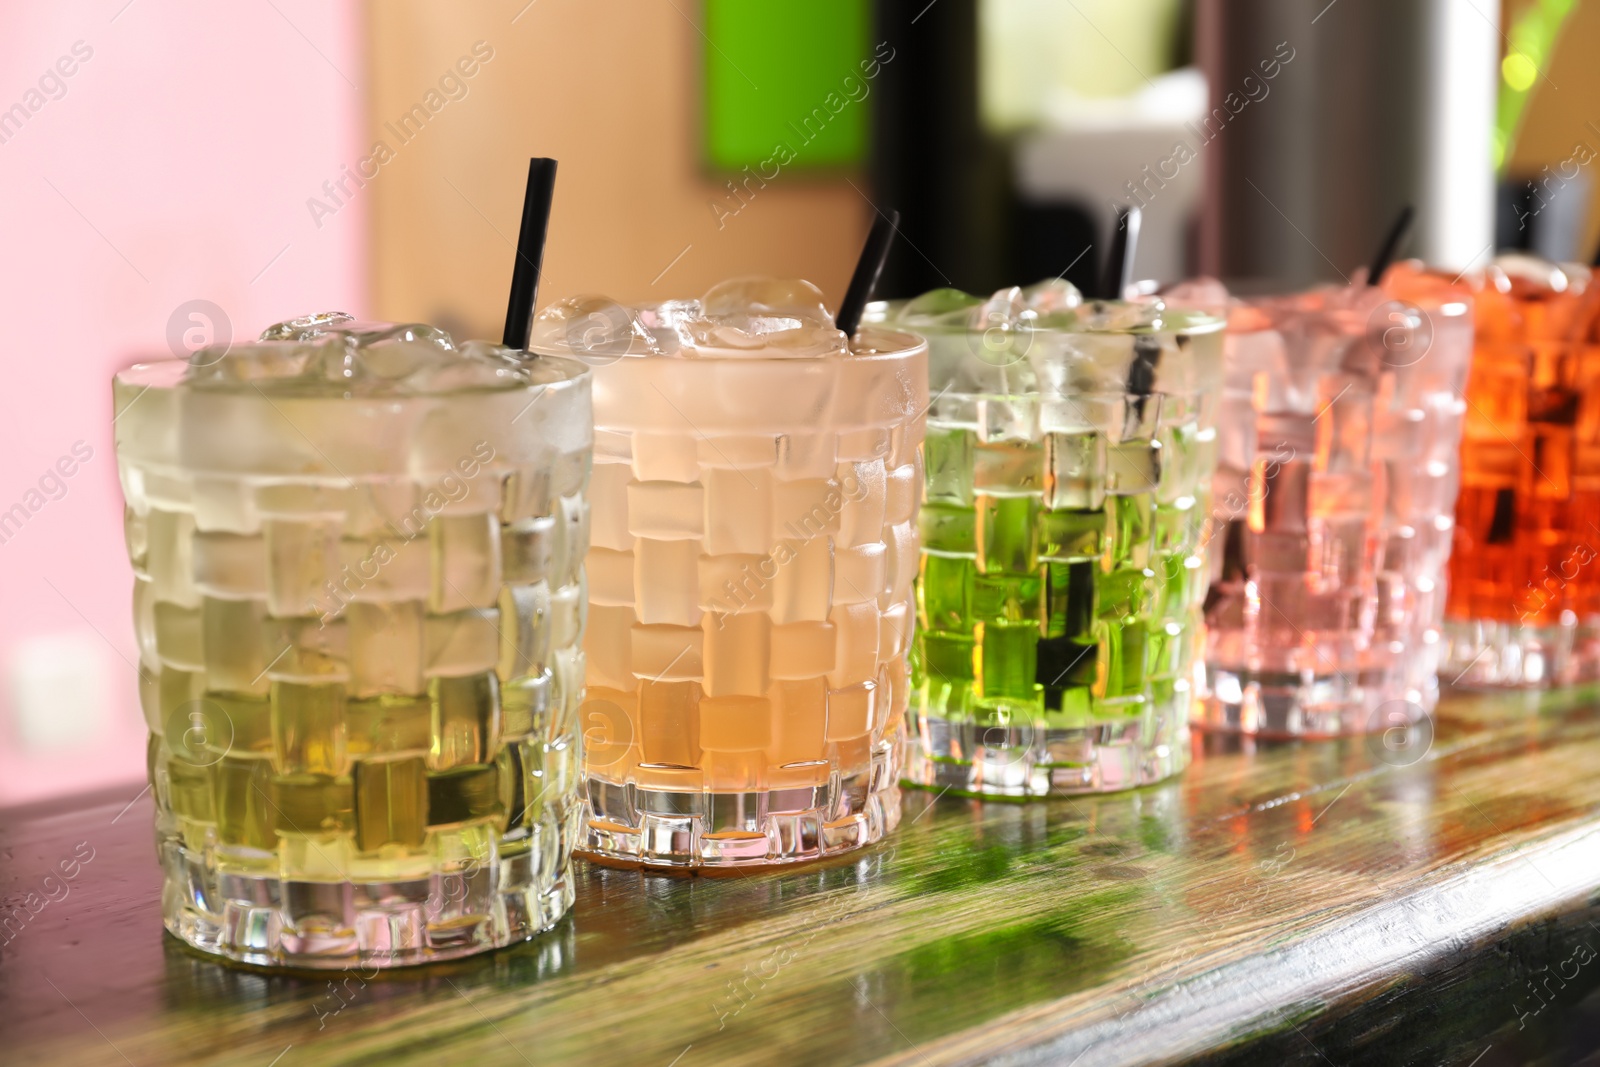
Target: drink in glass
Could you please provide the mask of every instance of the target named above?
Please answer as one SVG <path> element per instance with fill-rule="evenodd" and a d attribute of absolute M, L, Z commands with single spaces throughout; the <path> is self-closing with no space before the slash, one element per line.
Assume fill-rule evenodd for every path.
<path fill-rule="evenodd" d="M 907 778 L 918 785 L 980 795 L 1023 797 L 1116 790 L 1154 782 L 1180 772 L 1189 759 L 1188 724 L 1206 573 L 1204 559 L 1221 365 L 1221 318 L 1198 311 L 1168 309 L 1159 302 L 1082 301 L 1075 288 L 1060 282 L 1002 291 L 986 300 L 948 289 L 879 312 L 889 323 L 925 335 L 930 347 L 930 391 L 918 604 Z"/>
<path fill-rule="evenodd" d="M 1508 254 L 1471 279 L 1476 302 L 1476 345 L 1467 385 L 1467 413 L 1461 448 L 1461 477 L 1446 624 L 1448 649 L 1443 673 L 1465 685 L 1532 687 L 1600 678 L 1600 461 L 1600 412 L 1600 377 L 1596 373 L 1600 293 L 1586 268 Z"/>
<path fill-rule="evenodd" d="M 1456 458 L 1463 408 L 1462 391 L 1471 345 L 1471 296 L 1441 277 L 1404 263 L 1389 270 L 1384 287 L 1348 286 L 1242 301 L 1233 306 L 1227 338 L 1221 448 L 1214 498 L 1219 531 L 1207 608 L 1206 675 L 1198 722 L 1210 728 L 1271 736 L 1333 736 L 1410 727 L 1437 702 L 1440 630 L 1457 482 Z"/>
<path fill-rule="evenodd" d="M 260 341 L 132 367 L 115 376 L 116 442 L 135 583 L 134 606 L 167 930 L 199 949 L 253 964 L 327 968 L 390 966 L 456 957 L 526 938 L 557 921 L 573 898 L 568 856 L 579 827 L 577 712 L 583 686 L 583 571 L 591 442 L 589 372 L 579 364 L 451 338 L 433 327 L 364 324 L 331 313 L 274 325 Z"/>
<path fill-rule="evenodd" d="M 535 348 L 583 355 L 594 366 L 597 452 L 593 481 L 594 527 L 589 557 L 588 694 L 584 709 L 589 818 L 582 848 L 603 860 L 663 867 L 725 867 L 802 861 L 864 845 L 892 829 L 899 817 L 898 776 L 917 552 L 916 516 L 927 383 L 926 345 L 903 333 L 867 328 L 850 345 L 826 312 L 819 291 L 805 283 L 745 278 L 715 287 L 701 299 L 630 309 L 599 298 L 570 300 L 546 310 L 534 325 Z"/>

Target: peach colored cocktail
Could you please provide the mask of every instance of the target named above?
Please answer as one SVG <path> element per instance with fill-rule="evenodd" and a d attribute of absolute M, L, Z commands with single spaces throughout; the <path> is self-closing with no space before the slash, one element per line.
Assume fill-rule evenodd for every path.
<path fill-rule="evenodd" d="M 581 356 L 594 367 L 597 439 L 584 716 L 589 817 L 584 847 L 603 858 L 672 867 L 781 863 L 818 857 L 874 841 L 898 822 L 901 725 L 908 695 L 906 650 L 911 636 L 927 370 L 925 343 L 907 334 L 869 328 L 848 344 L 809 283 L 748 279 L 718 285 L 702 299 L 631 309 L 600 299 L 569 300 L 546 311 L 535 325 L 535 348 Z"/>

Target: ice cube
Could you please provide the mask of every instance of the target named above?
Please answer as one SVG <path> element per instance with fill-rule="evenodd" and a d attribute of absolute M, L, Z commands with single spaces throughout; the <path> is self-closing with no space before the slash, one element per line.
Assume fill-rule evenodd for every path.
<path fill-rule="evenodd" d="M 327 330 L 341 327 L 356 322 L 355 317 L 345 312 L 322 312 L 277 323 L 265 329 L 258 339 L 262 341 L 285 340 L 307 340 L 319 336 Z"/>
<path fill-rule="evenodd" d="M 363 353 L 364 368 L 370 375 L 399 382 L 406 391 L 414 393 L 442 393 L 466 390 L 513 386 L 525 380 L 525 374 L 512 358 L 509 350 L 483 342 L 471 342 L 458 354 L 426 346 L 419 342 L 377 344 Z"/>
<path fill-rule="evenodd" d="M 586 295 L 562 300 L 542 310 L 534 321 L 529 346 L 531 350 L 568 353 L 580 357 L 618 358 L 627 355 L 661 354 L 661 347 L 635 311 L 603 296 Z"/>
<path fill-rule="evenodd" d="M 1073 309 L 1082 304 L 1083 300 L 1082 294 L 1075 286 L 1062 278 L 1058 277 L 1036 283 L 1023 290 L 1022 295 L 1027 307 L 1040 314 L 1045 314 Z"/>
<path fill-rule="evenodd" d="M 1023 324 L 1024 316 L 1029 310 L 1022 291 L 1018 286 L 997 291 L 969 314 L 969 321 L 976 327 L 1008 326 L 1014 328 Z"/>
<path fill-rule="evenodd" d="M 905 303 L 885 317 L 891 320 L 914 327 L 944 326 L 956 328 L 965 328 L 973 308 L 983 303 L 981 299 L 958 289 L 943 288 L 929 291 Z"/>
<path fill-rule="evenodd" d="M 703 319 L 684 316 L 676 329 L 692 343 L 694 350 L 713 349 L 720 355 L 760 350 L 764 356 L 781 355 L 805 359 L 847 353 L 847 339 L 835 328 L 819 289 L 804 280 L 751 277 L 730 280 L 711 289 L 700 303 Z"/>
<path fill-rule="evenodd" d="M 696 300 L 669 300 L 656 305 L 638 309 L 638 319 L 664 354 L 675 354 L 692 342 L 689 324 L 704 319 L 704 312 L 700 302 Z"/>
<path fill-rule="evenodd" d="M 360 352 L 360 369 L 384 379 L 399 381 L 424 372 L 429 369 L 452 362 L 450 351 L 425 341 L 386 339 Z"/>
<path fill-rule="evenodd" d="M 832 318 L 827 309 L 822 292 L 815 285 L 803 280 L 752 276 L 733 279 L 720 283 L 707 292 L 700 302 L 707 319 L 748 315 L 793 317 L 815 324 L 832 326 Z"/>
<path fill-rule="evenodd" d="M 720 356 L 743 351 L 758 352 L 763 357 L 815 358 L 832 355 L 844 355 L 848 349 L 843 333 L 829 326 L 809 326 L 787 317 L 749 316 L 738 319 L 735 324 L 708 324 L 693 334 L 694 347 L 690 354 L 698 354 L 703 350 L 711 350 Z"/>
<path fill-rule="evenodd" d="M 1219 315 L 1227 315 L 1230 302 L 1230 295 L 1225 285 L 1218 279 L 1208 276 L 1201 276 L 1175 284 L 1163 292 L 1161 298 L 1168 307 L 1176 309 L 1193 309 Z"/>
<path fill-rule="evenodd" d="M 258 343 L 228 346 L 211 346 L 198 351 L 191 357 L 188 381 L 218 383 L 292 379 L 300 382 L 320 380 L 357 388 L 380 388 L 384 378 L 396 378 L 408 372 L 412 361 L 402 358 L 400 368 L 379 376 L 368 365 L 368 356 L 386 343 L 414 345 L 447 360 L 454 349 L 448 334 L 431 326 L 357 322 L 343 313 L 326 313 L 278 324 L 265 330 Z"/>

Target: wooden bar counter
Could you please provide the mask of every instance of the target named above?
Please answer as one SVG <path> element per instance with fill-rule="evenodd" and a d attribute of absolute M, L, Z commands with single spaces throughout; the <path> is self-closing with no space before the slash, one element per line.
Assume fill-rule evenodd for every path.
<path fill-rule="evenodd" d="M 384 973 L 284 975 L 220 966 L 162 933 L 150 798 L 133 790 L 0 813 L 0 1063 L 171 1066 L 195 1064 L 635 1064 L 664 1067 L 725 1063 L 848 1065 L 1246 1063 L 1493 1065 L 1572 1062 L 1600 1044 L 1600 694 L 1590 688 L 1547 697 L 1450 695 L 1439 709 L 1431 744 L 1388 750 L 1381 737 L 1303 744 L 1197 738 L 1194 765 L 1176 782 L 1127 794 L 1014 805 L 908 791 L 902 827 L 877 848 L 774 875 L 675 879 L 580 864 L 573 913 L 539 940 L 464 962 Z"/>

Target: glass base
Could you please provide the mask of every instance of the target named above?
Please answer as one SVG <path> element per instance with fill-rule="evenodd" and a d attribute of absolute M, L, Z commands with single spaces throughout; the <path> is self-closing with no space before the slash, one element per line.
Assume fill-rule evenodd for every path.
<path fill-rule="evenodd" d="M 1186 698 L 1163 708 L 1062 729 L 1028 725 L 988 726 L 921 715 L 915 725 L 917 735 L 910 740 L 906 776 L 907 785 L 965 795 L 1016 799 L 1111 792 L 1152 784 L 1174 776 L 1188 765 L 1190 754 Z"/>
<path fill-rule="evenodd" d="M 827 782 L 809 787 L 743 792 L 684 792 L 645 788 L 633 782 L 610 782 L 591 776 L 587 782 L 587 824 L 578 852 L 608 864 L 668 870 L 760 867 L 813 861 L 877 842 L 898 825 L 901 811 L 899 734 L 875 745 L 869 767 L 852 776 L 832 775 Z"/>
<path fill-rule="evenodd" d="M 1444 627 L 1447 654 L 1439 673 L 1449 684 L 1471 688 L 1540 688 L 1568 685 L 1600 678 L 1600 627 L 1593 623 L 1579 624 L 1576 620 L 1541 626 L 1483 620 L 1447 620 Z"/>
<path fill-rule="evenodd" d="M 1438 702 L 1438 684 L 1430 673 L 1425 683 L 1411 688 L 1394 682 L 1390 671 L 1374 672 L 1371 678 L 1358 671 L 1322 674 L 1310 671 L 1266 671 L 1209 663 L 1206 667 L 1203 690 L 1196 704 L 1195 727 L 1211 731 L 1247 734 L 1267 738 L 1330 738 L 1384 731 L 1401 722 L 1414 723 L 1429 713 Z"/>
<path fill-rule="evenodd" d="M 319 882 L 286 880 L 269 871 L 248 872 L 243 864 L 218 865 L 215 858 L 186 845 L 180 833 L 157 833 L 165 876 L 162 904 L 165 929 L 194 948 L 233 961 L 265 967 L 363 971 L 455 959 L 524 941 L 556 924 L 574 900 L 566 847 L 530 847 L 510 855 L 498 854 L 480 867 L 381 882 Z M 569 840 L 574 826 L 556 831 Z"/>

